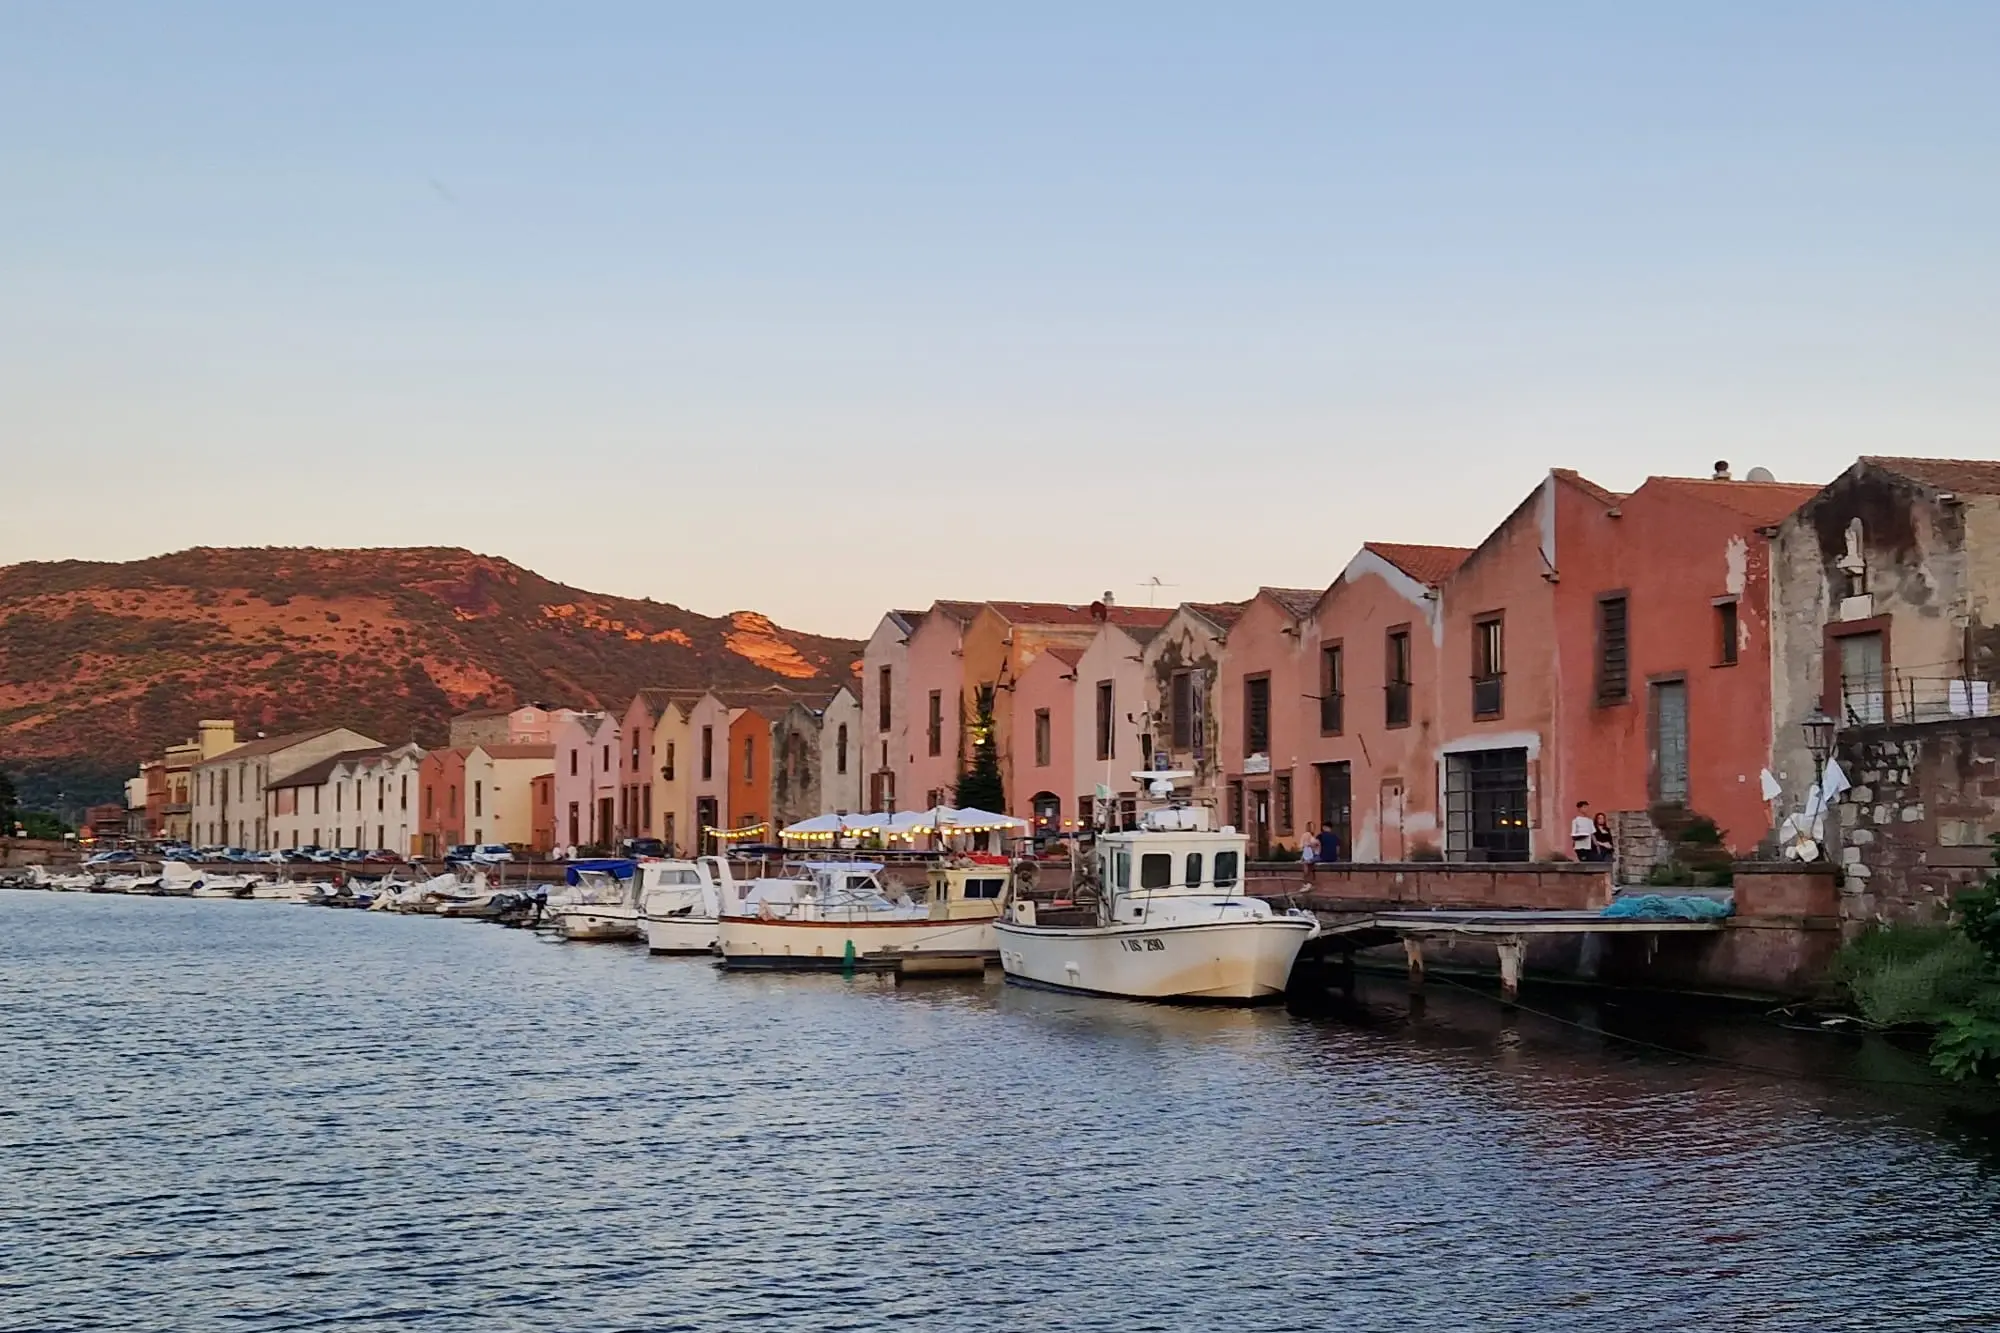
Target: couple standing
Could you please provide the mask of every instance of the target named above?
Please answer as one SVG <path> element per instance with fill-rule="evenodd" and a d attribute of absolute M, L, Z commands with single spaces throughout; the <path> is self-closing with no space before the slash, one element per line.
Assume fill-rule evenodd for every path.
<path fill-rule="evenodd" d="M 1575 857 L 1578 862 L 1610 862 L 1613 858 L 1614 846 L 1607 816 L 1601 812 L 1592 817 L 1588 801 L 1578 801 L 1572 824 L 1571 833 Z"/>

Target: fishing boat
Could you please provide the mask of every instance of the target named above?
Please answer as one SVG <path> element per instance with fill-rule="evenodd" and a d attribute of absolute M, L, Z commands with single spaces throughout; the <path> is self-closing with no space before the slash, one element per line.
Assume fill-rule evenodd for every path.
<path fill-rule="evenodd" d="M 725 857 L 710 856 L 691 861 L 671 861 L 641 864 L 639 873 L 647 876 L 639 894 L 641 920 L 650 953 L 670 955 L 711 955 L 717 950 L 720 915 L 739 906 L 752 881 L 735 881 Z"/>
<path fill-rule="evenodd" d="M 1010 878 L 1006 867 L 958 865 L 935 867 L 923 892 L 902 893 L 884 884 L 879 863 L 829 861 L 803 863 L 794 877 L 750 880 L 738 906 L 721 914 L 718 921 L 718 950 L 724 968 L 798 970 L 847 967 L 904 971 L 980 970 L 998 951 L 993 926 Z"/>
<path fill-rule="evenodd" d="M 1301 946 L 1318 931 L 1317 919 L 1302 911 L 1279 912 L 1243 891 L 1248 838 L 1231 827 L 1211 829 L 1209 809 L 1174 799 L 1176 788 L 1193 780 L 1192 772 L 1165 770 L 1134 773 L 1157 805 L 1142 812 L 1138 828 L 1099 835 L 1093 854 L 1080 863 L 1069 901 L 1058 904 L 1011 898 L 996 928 L 1002 969 L 1011 981 L 1092 994 L 1167 1001 L 1254 1003 L 1282 997 Z"/>

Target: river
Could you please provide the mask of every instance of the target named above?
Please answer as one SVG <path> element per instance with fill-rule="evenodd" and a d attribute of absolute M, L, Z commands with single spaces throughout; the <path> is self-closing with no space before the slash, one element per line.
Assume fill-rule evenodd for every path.
<path fill-rule="evenodd" d="M 1780 1028 L 1760 1018 L 1526 993 L 1531 1013 L 1437 982 L 1414 1009 L 1399 981 L 1364 982 L 1356 1003 L 1325 1015 L 1173 1008 L 1077 998 L 979 982 L 722 975 L 709 964 L 465 923 L 244 902 L 0 893 L 0 1329 L 843 1329 L 1256 1330 L 1992 1329 L 2000 1326 L 2000 1143 L 1982 1098 L 1926 1086 L 1921 1063 L 1878 1042 Z"/>

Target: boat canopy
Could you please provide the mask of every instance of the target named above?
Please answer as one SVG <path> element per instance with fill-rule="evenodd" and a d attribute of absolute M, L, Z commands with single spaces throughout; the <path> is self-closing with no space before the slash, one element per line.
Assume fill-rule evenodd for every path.
<path fill-rule="evenodd" d="M 630 879 L 636 871 L 637 862 L 629 859 L 603 858 L 568 862 L 565 873 L 565 884 L 575 886 L 581 882 L 579 877 L 581 872 L 592 872 L 609 874 L 619 879 Z"/>

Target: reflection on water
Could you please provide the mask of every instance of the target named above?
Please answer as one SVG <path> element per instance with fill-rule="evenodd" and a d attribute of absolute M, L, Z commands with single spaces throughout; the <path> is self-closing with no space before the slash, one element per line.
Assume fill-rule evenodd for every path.
<path fill-rule="evenodd" d="M 1654 1004 L 1531 997 L 1548 1015 L 1503 1009 L 1489 996 L 1434 985 L 1415 1006 L 1398 982 L 1364 983 L 1355 1003 L 1321 1015 L 1122 1004 L 969 981 L 722 975 L 704 964 L 460 923 L 305 910 L 279 904 L 5 894 L 0 913 L 0 1328 L 519 1328 L 1102 1329 L 1902 1329 L 2000 1327 L 1994 1243 L 2000 1202 L 1990 1105 L 1962 1094 L 1862 1080 L 1923 1081 L 1921 1061 L 1878 1044 Z"/>

